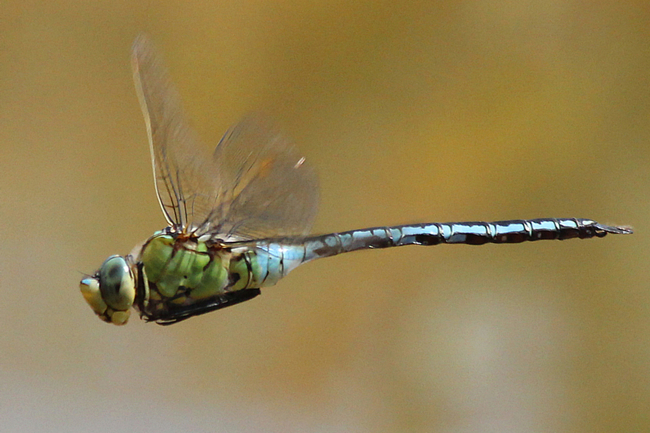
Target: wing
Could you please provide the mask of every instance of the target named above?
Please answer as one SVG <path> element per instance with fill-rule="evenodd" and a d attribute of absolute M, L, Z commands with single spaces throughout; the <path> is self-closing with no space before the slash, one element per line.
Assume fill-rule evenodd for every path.
<path fill-rule="evenodd" d="M 318 188 L 316 175 L 288 141 L 269 123 L 258 117 L 248 117 L 226 133 L 211 156 L 200 143 L 193 130 L 189 127 L 181 106 L 180 99 L 158 54 L 149 40 L 141 35 L 135 40 L 132 50 L 132 65 L 136 87 L 148 132 L 156 189 L 160 204 L 168 223 L 178 230 L 213 234 L 222 238 L 247 239 L 307 234 L 316 215 Z"/>
<path fill-rule="evenodd" d="M 248 239 L 308 234 L 316 214 L 318 201 L 318 183 L 316 174 L 292 145 L 272 124 L 258 116 L 248 116 L 227 132 L 214 151 L 213 161 L 221 177 L 223 190 L 218 206 L 214 207 L 206 222 L 211 232 L 226 235 L 226 239 L 231 235 Z"/>

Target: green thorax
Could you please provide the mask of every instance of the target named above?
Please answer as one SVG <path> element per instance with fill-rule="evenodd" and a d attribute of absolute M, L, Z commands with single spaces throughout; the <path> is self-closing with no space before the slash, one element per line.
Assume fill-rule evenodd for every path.
<path fill-rule="evenodd" d="M 277 280 L 268 278 L 267 270 L 260 266 L 255 248 L 241 247 L 234 248 L 209 240 L 203 241 L 192 235 L 157 232 L 143 246 L 136 260 L 141 263 L 140 307 L 145 314 L 163 313 L 171 307 L 176 308 L 190 307 L 195 304 L 205 302 L 232 292 L 269 285 Z"/>

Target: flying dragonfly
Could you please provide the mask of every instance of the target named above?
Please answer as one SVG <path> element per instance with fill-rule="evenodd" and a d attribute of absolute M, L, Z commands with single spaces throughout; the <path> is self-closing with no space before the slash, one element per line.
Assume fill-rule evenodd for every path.
<path fill-rule="evenodd" d="M 318 186 L 316 174 L 292 145 L 272 124 L 257 116 L 249 116 L 230 129 L 220 141 L 211 155 L 206 152 L 189 126 L 181 107 L 180 98 L 159 55 L 146 36 L 140 35 L 134 42 L 131 56 L 134 79 L 148 134 L 157 196 L 168 226 L 137 246 L 127 256 L 111 255 L 93 275 L 84 276 L 79 285 L 86 302 L 102 320 L 118 325 L 127 323 L 132 307 L 145 320 L 167 325 L 249 300 L 259 295 L 262 287 L 272 286 L 298 266 L 313 260 L 359 250 L 414 245 L 509 243 L 541 240 L 603 237 L 609 234 L 631 234 L 631 228 L 603 225 L 589 219 L 571 218 L 553 218 L 488 222 L 429 223 L 371 228 L 321 235 L 309 235 L 317 210 Z"/>

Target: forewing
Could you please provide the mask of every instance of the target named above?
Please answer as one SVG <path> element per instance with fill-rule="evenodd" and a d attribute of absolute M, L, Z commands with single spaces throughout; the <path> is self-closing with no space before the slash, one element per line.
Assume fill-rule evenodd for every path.
<path fill-rule="evenodd" d="M 208 152 L 200 145 L 193 130 L 189 127 L 181 106 L 180 98 L 159 55 L 151 43 L 144 35 L 140 35 L 135 41 L 132 48 L 132 66 L 136 88 L 148 132 L 156 190 L 161 207 L 169 224 L 183 230 L 189 229 L 192 223 L 202 222 L 212 209 L 202 208 L 200 204 L 206 202 L 205 195 L 210 201 L 215 199 L 214 195 L 219 189 L 217 185 L 218 180 L 210 175 L 216 171 Z"/>

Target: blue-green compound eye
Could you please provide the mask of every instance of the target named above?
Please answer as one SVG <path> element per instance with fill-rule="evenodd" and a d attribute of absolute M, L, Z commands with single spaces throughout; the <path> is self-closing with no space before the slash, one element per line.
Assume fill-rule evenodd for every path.
<path fill-rule="evenodd" d="M 98 316 L 104 321 L 118 325 L 126 324 L 135 298 L 135 281 L 127 260 L 120 256 L 110 256 L 102 265 L 99 271 L 94 277 L 90 276 L 83 279 L 80 283 L 80 288 L 84 298 Z"/>
<path fill-rule="evenodd" d="M 115 310 L 124 311 L 128 310 L 133 304 L 135 296 L 134 280 L 129 267 L 125 259 L 120 256 L 110 256 L 102 265 L 99 272 L 100 291 L 103 299 L 107 305 Z"/>

